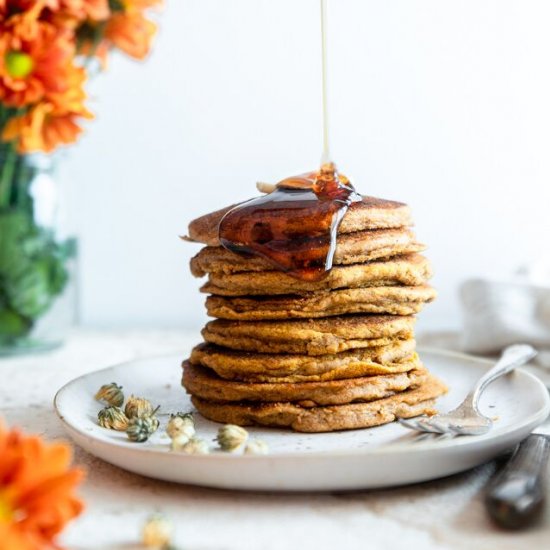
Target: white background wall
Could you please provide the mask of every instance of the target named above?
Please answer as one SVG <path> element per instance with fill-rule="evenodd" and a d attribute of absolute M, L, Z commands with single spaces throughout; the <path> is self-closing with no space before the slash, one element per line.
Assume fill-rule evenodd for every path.
<path fill-rule="evenodd" d="M 321 147 L 319 29 L 318 0 L 167 0 L 153 54 L 144 66 L 119 58 L 113 59 L 108 73 L 97 78 L 90 90 L 97 118 L 78 147 L 71 151 L 60 175 L 70 188 L 70 205 L 81 240 L 82 321 L 94 326 L 199 326 L 205 319 L 197 282 L 188 273 L 187 262 L 197 247 L 178 241 L 192 217 L 255 194 L 255 180 L 273 181 L 317 166 Z M 512 273 L 517 265 L 549 252 L 550 222 L 550 2 L 543 0 L 393 0 L 389 1 L 329 0 L 330 89 L 333 155 L 342 172 L 350 176 L 361 192 L 407 202 L 413 207 L 420 238 L 429 243 L 440 297 L 422 316 L 423 328 L 452 328 L 460 323 L 456 288 L 461 279 L 473 275 Z"/>

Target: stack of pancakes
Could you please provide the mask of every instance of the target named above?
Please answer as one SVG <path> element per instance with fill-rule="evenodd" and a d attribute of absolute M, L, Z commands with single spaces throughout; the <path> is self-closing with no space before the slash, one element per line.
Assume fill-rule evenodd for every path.
<path fill-rule="evenodd" d="M 184 365 L 183 383 L 198 411 L 210 420 L 241 425 L 261 425 L 291 428 L 298 431 L 316 432 L 369 427 L 391 422 L 397 418 L 433 413 L 435 398 L 445 392 L 445 386 L 425 370 L 415 351 L 414 314 L 435 298 L 435 291 L 427 284 L 431 274 L 430 263 L 420 253 L 425 247 L 417 241 L 411 229 L 410 209 L 402 203 L 366 197 L 351 205 L 339 228 L 333 268 L 323 280 L 313 282 L 297 279 L 279 270 L 262 257 L 237 254 L 221 247 L 218 234 L 218 224 L 231 207 L 200 217 L 189 225 L 189 239 L 206 245 L 191 261 L 191 272 L 198 277 L 209 276 L 201 291 L 209 294 L 205 304 L 209 315 L 216 318 L 205 326 L 202 332 L 205 342 L 196 347 Z"/>

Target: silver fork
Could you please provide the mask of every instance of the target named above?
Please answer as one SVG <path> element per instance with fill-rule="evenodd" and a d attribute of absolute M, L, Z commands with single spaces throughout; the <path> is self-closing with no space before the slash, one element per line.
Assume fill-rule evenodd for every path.
<path fill-rule="evenodd" d="M 482 376 L 460 405 L 448 413 L 431 416 L 420 416 L 408 419 L 402 418 L 398 420 L 402 425 L 415 431 L 442 434 L 449 436 L 462 435 L 480 435 L 486 433 L 491 429 L 493 421 L 479 412 L 478 405 L 479 398 L 486 387 L 492 382 L 503 375 L 526 363 L 538 353 L 531 345 L 511 345 L 504 350 L 498 362 L 486 373 Z"/>

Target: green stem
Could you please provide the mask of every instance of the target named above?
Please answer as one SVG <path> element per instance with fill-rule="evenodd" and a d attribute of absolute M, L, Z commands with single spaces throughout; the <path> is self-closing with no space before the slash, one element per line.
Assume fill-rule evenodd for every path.
<path fill-rule="evenodd" d="M 9 144 L 5 149 L 5 153 L 0 155 L 0 208 L 6 208 L 10 206 L 10 201 L 12 193 L 12 187 L 15 183 L 14 180 L 15 170 L 17 163 L 18 155 L 14 148 Z"/>
<path fill-rule="evenodd" d="M 27 160 L 24 156 L 19 156 L 16 169 L 17 173 L 16 178 L 16 190 L 15 198 L 12 198 L 13 204 L 16 208 L 32 212 L 32 200 L 29 194 L 29 188 L 30 184 L 34 178 L 35 173 L 35 169 L 30 166 Z"/>

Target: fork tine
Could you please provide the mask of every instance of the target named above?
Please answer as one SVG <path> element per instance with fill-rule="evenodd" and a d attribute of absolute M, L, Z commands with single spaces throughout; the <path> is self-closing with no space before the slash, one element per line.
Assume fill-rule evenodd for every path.
<path fill-rule="evenodd" d="M 467 430 L 466 432 L 463 427 L 457 424 L 453 424 L 451 422 L 448 427 L 449 431 L 456 435 L 463 435 L 467 434 Z"/>
<path fill-rule="evenodd" d="M 481 435 L 489 431 L 489 427 L 480 426 L 478 427 L 464 427 L 459 425 L 453 424 L 452 427 L 456 434 L 461 435 Z"/>
<path fill-rule="evenodd" d="M 398 421 L 401 425 L 409 429 L 417 431 L 423 431 L 419 426 L 417 418 L 399 418 Z"/>
<path fill-rule="evenodd" d="M 435 433 L 447 433 L 447 430 L 444 424 L 441 423 L 436 420 L 435 417 L 426 417 L 419 420 L 419 424 L 420 424 L 423 430 Z"/>

